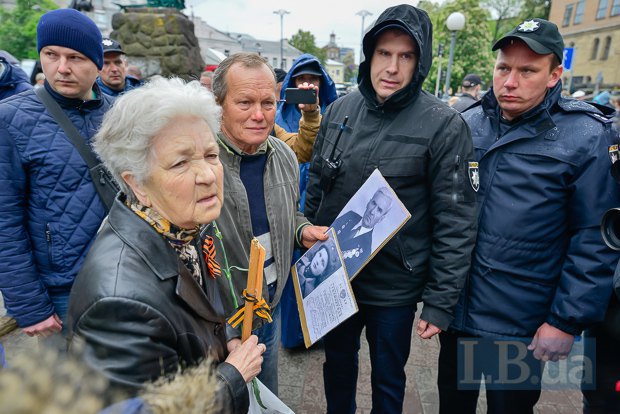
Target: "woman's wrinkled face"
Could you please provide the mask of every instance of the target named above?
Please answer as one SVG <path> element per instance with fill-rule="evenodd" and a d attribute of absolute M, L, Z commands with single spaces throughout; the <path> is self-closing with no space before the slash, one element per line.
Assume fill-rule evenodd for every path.
<path fill-rule="evenodd" d="M 327 267 L 329 259 L 328 253 L 326 248 L 322 247 L 315 254 L 310 264 L 310 268 L 311 272 L 314 276 L 320 276 L 324 272 Z"/>
<path fill-rule="evenodd" d="M 150 175 L 141 185 L 132 180 L 126 180 L 141 203 L 152 208 L 172 223 L 180 227 L 188 229 L 200 224 L 208 223 L 218 217 L 223 203 L 223 168 L 219 158 L 219 147 L 207 123 L 195 117 L 182 116 L 175 118 L 153 138 L 150 159 Z"/>

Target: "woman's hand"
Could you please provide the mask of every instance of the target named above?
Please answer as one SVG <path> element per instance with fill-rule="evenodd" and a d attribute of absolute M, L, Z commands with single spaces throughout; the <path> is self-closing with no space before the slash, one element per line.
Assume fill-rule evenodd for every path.
<path fill-rule="evenodd" d="M 240 373 L 243 377 L 246 383 L 250 381 L 260 373 L 263 360 L 262 354 L 266 351 L 266 345 L 258 342 L 258 338 L 256 335 L 252 335 L 243 343 L 238 339 L 232 340 L 226 345 L 230 352 L 225 361 L 234 366 Z"/>

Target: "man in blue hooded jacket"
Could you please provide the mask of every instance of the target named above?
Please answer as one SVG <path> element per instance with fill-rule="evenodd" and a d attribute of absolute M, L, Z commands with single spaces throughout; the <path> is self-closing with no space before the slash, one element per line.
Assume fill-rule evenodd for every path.
<path fill-rule="evenodd" d="M 611 162 L 618 157 L 618 136 L 611 119 L 595 107 L 584 102 L 561 97 L 561 80 L 564 43 L 556 25 L 543 19 L 527 19 L 495 43 L 493 50 L 499 50 L 494 68 L 492 89 L 463 115 L 471 130 L 476 152 L 479 193 L 478 233 L 470 271 L 456 309 L 450 331 L 440 334 L 441 346 L 438 381 L 441 413 L 475 413 L 481 375 L 485 377 L 488 413 L 531 413 L 539 398 L 544 362 L 567 358 L 575 338 L 587 327 L 603 319 L 612 290 L 612 275 L 618 256 L 602 241 L 599 224 L 605 210 L 620 205 L 618 188 L 610 173 Z"/>
<path fill-rule="evenodd" d="M 337 93 L 335 84 L 316 57 L 310 54 L 303 54 L 294 61 L 290 70 L 286 75 L 282 84 L 276 118 L 276 137 L 285 140 L 295 153 L 300 163 L 307 163 L 310 159 L 320 120 L 320 116 L 331 103 L 337 99 Z M 286 88 L 308 88 L 310 84 L 318 89 L 318 107 L 312 106 L 308 108 L 303 105 L 291 104 L 286 102 Z M 289 133 L 299 133 L 298 141 L 303 136 L 303 142 L 289 143 L 278 134 L 278 126 Z M 314 134 L 302 134 L 303 123 L 315 125 Z M 302 205 L 306 197 L 302 195 Z"/>

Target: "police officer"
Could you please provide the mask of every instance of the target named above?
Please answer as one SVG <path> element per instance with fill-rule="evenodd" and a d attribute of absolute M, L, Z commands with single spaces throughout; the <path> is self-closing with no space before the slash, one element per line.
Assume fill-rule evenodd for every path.
<path fill-rule="evenodd" d="M 556 25 L 548 21 L 535 18 L 524 21 L 494 44 L 493 50 L 498 50 L 493 76 L 493 87 L 475 106 L 464 112 L 463 117 L 470 127 L 479 166 L 479 229 L 471 269 L 456 309 L 451 331 L 440 334 L 441 346 L 438 381 L 441 413 L 475 413 L 478 395 L 477 382 L 483 373 L 486 380 L 488 413 L 531 413 L 540 395 L 540 382 L 544 361 L 563 359 L 570 353 L 575 337 L 586 327 L 603 319 L 611 291 L 613 268 L 619 257 L 603 244 L 599 229 L 600 218 L 608 208 L 619 205 L 618 190 L 609 171 L 611 164 L 610 150 L 617 142 L 617 134 L 611 120 L 589 104 L 561 96 L 562 63 L 564 43 Z M 457 358 L 457 349 L 464 351 L 469 337 L 497 340 L 497 347 L 485 352 L 483 358 Z M 501 367 L 524 367 L 511 378 L 512 385 L 498 383 Z M 523 345 L 515 347 L 518 356 L 501 357 L 501 349 L 507 349 L 505 338 L 519 338 Z M 463 381 L 473 379 L 477 388 L 467 391 Z M 483 341 L 469 341 L 470 350 Z M 519 363 L 509 364 L 506 358 L 518 359 Z"/>

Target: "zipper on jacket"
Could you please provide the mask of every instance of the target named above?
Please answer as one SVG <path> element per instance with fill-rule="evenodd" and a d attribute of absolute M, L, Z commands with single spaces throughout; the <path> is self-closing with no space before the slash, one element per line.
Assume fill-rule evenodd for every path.
<path fill-rule="evenodd" d="M 455 207 L 458 203 L 458 181 L 459 176 L 458 176 L 460 164 L 460 156 L 458 153 L 455 158 L 455 160 L 454 169 L 452 179 L 453 182 L 451 198 Z"/>
<path fill-rule="evenodd" d="M 52 234 L 50 228 L 49 223 L 46 223 L 46 228 L 45 233 L 46 239 L 48 246 L 48 257 L 49 265 L 53 267 L 52 255 L 53 257 L 52 246 L 53 248 L 52 239 Z"/>
<path fill-rule="evenodd" d="M 407 259 L 404 250 L 404 248 L 401 241 L 400 235 L 397 235 L 396 238 L 399 249 L 400 254 L 402 259 L 402 263 L 405 268 L 410 272 L 412 272 L 413 268 Z"/>

